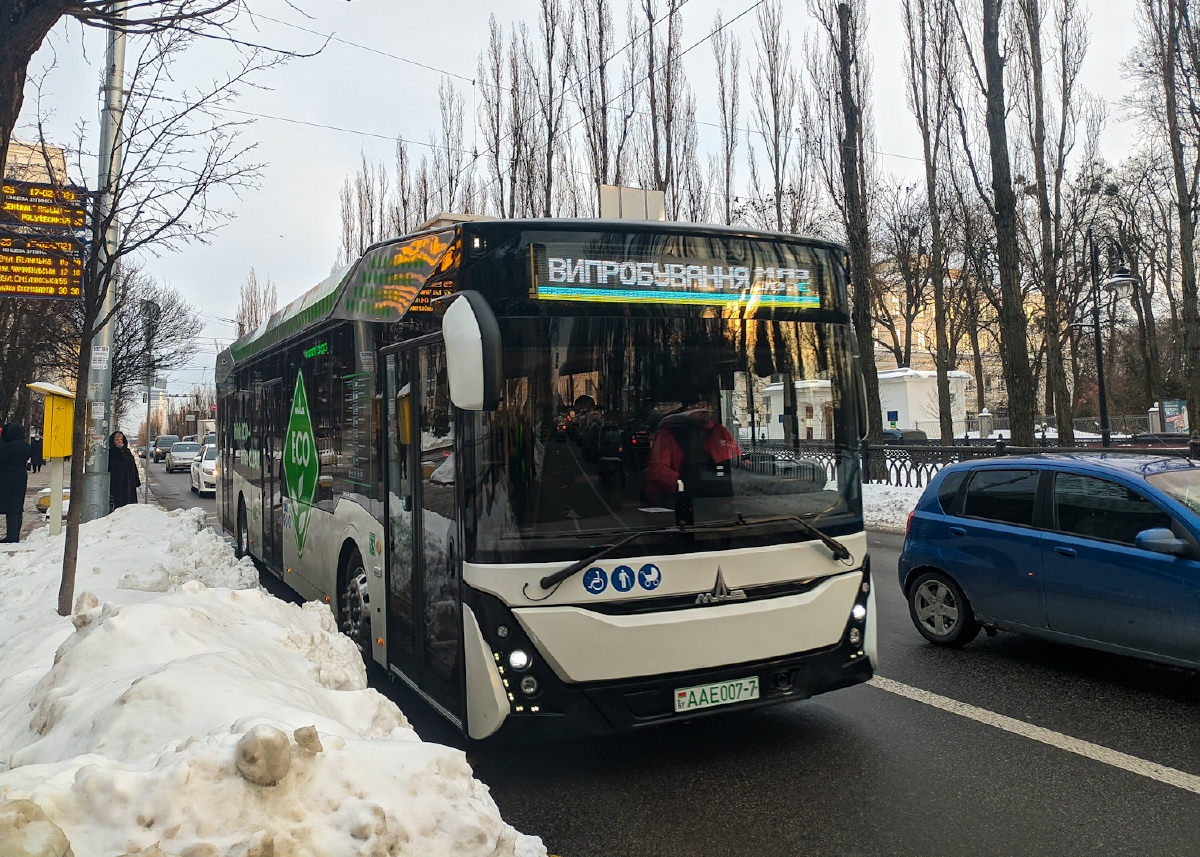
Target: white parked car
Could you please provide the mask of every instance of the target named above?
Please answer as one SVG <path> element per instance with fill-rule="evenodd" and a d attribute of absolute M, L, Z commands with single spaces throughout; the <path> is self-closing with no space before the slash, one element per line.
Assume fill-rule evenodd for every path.
<path fill-rule="evenodd" d="M 173 444 L 167 452 L 165 458 L 165 470 L 169 473 L 178 470 L 186 470 L 190 467 L 192 459 L 196 457 L 201 451 L 201 445 L 194 442 L 179 441 Z"/>
<path fill-rule="evenodd" d="M 200 453 L 193 460 L 191 466 L 191 490 L 199 495 L 209 492 L 215 495 L 216 481 L 215 467 L 216 469 L 217 448 L 215 444 L 206 444 L 202 448 Z"/>

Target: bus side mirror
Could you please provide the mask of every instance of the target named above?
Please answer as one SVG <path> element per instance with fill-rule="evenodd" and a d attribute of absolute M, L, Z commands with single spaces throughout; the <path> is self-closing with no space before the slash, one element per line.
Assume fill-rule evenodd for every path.
<path fill-rule="evenodd" d="M 483 295 L 474 291 L 464 291 L 454 294 L 442 318 L 442 327 L 446 350 L 450 397 L 454 405 L 463 410 L 474 411 L 492 410 L 498 407 L 502 372 L 501 341 L 497 320 Z"/>

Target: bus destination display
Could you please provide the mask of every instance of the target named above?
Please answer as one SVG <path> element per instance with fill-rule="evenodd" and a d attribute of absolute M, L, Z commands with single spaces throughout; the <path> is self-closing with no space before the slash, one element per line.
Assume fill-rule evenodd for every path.
<path fill-rule="evenodd" d="M 0 296 L 64 299 L 82 299 L 82 263 L 80 250 L 74 241 L 66 238 L 0 237 Z"/>
<path fill-rule="evenodd" d="M 818 309 L 821 305 L 820 294 L 813 288 L 811 268 L 798 264 L 743 264 L 711 258 L 631 258 L 628 254 L 586 257 L 569 247 L 539 247 L 537 251 L 536 294 L 542 300 L 630 303 L 680 304 L 735 307 L 767 306 L 781 308 Z"/>

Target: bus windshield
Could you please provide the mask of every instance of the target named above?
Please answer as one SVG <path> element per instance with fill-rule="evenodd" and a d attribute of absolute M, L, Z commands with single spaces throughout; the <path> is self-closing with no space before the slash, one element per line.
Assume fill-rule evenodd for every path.
<path fill-rule="evenodd" d="M 468 492 L 475 507 L 474 560 L 484 562 L 550 561 L 586 555 L 590 548 L 636 530 L 669 528 L 681 523 L 751 522 L 720 534 L 720 546 L 767 544 L 808 538 L 798 526 L 779 523 L 793 517 L 836 532 L 862 525 L 850 340 L 847 327 L 820 322 L 694 318 L 553 317 L 500 319 L 504 356 L 504 386 L 500 410 L 474 422 L 473 483 Z M 697 540 L 663 539 L 638 544 L 658 553 L 705 549 Z"/>

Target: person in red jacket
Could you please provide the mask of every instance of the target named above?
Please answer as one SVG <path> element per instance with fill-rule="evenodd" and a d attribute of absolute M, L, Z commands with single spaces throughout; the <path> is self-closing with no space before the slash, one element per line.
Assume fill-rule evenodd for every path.
<path fill-rule="evenodd" d="M 681 410 L 664 418 L 653 436 L 645 476 L 645 491 L 649 501 L 670 506 L 681 482 L 691 497 L 732 496 L 732 469 L 740 460 L 740 448 L 727 428 L 714 419 L 714 406 L 701 395 L 693 395 Z"/>

